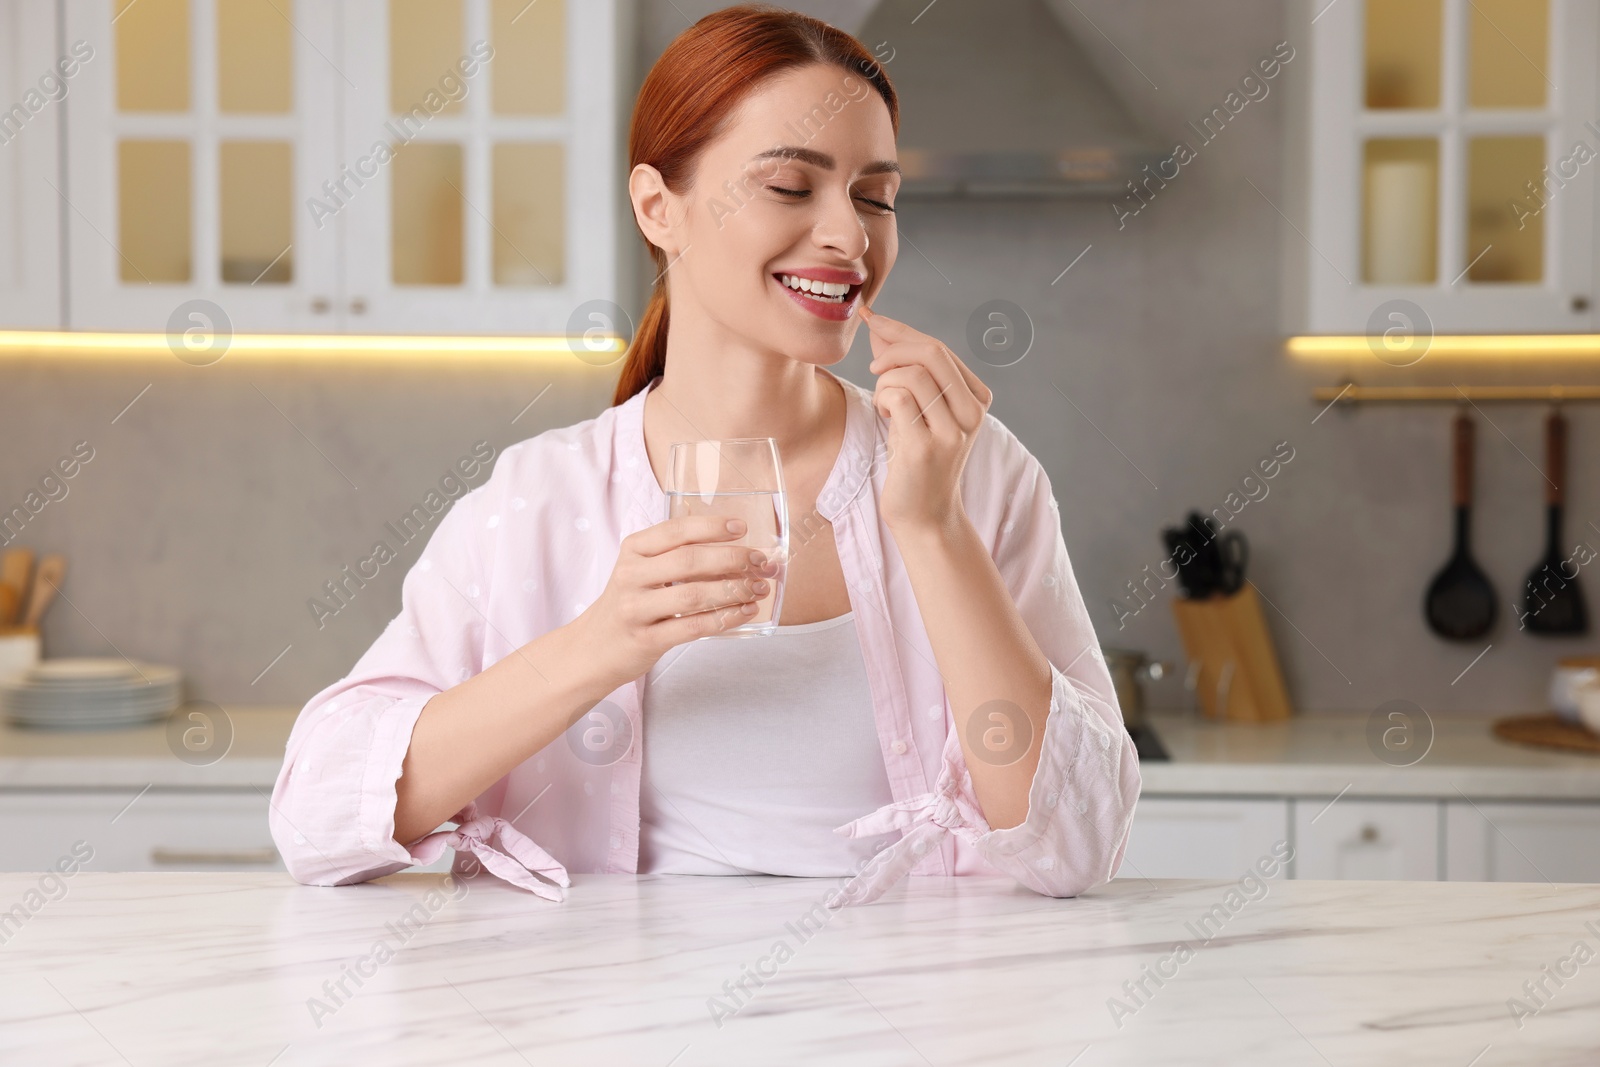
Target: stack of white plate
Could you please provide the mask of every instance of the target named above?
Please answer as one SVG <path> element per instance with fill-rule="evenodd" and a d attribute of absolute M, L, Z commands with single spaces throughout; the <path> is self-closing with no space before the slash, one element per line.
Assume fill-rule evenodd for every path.
<path fill-rule="evenodd" d="M 22 726 L 56 728 L 107 728 L 139 724 L 166 717 L 181 701 L 181 672 L 176 668 L 122 659 L 70 658 L 43 661 L 0 679 L 0 708 L 11 722 Z"/>

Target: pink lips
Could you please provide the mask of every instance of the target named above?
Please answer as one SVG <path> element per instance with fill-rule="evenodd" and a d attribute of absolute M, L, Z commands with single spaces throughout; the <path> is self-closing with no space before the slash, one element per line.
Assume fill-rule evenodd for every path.
<path fill-rule="evenodd" d="M 864 277 L 858 272 L 827 268 L 809 268 L 802 270 L 775 272 L 772 277 L 775 283 L 787 296 L 804 309 L 820 318 L 830 321 L 846 321 L 852 315 L 861 295 Z M 839 302 L 824 301 L 784 285 L 780 278 L 784 273 L 817 281 L 847 284 L 852 287 Z"/>

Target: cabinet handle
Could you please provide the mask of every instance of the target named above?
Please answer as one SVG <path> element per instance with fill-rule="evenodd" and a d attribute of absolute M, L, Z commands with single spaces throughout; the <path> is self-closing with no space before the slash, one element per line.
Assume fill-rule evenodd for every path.
<path fill-rule="evenodd" d="M 364 314 L 367 309 L 367 304 L 364 298 L 357 297 L 352 300 L 350 306 L 351 312 L 355 314 Z"/>
<path fill-rule="evenodd" d="M 276 863 L 279 857 L 276 849 L 272 846 L 251 850 L 188 850 L 159 847 L 152 848 L 150 855 L 152 863 L 159 865 L 181 865 L 204 864 L 233 865 L 259 865 Z"/>
<path fill-rule="evenodd" d="M 320 314 L 327 313 L 330 309 L 331 305 L 329 300 L 324 297 L 315 297 L 311 302 L 311 308 L 314 313 Z"/>
<path fill-rule="evenodd" d="M 1379 836 L 1379 831 L 1377 827 L 1368 823 L 1362 827 L 1360 831 L 1360 839 L 1364 842 L 1373 842 L 1378 840 Z"/>
<path fill-rule="evenodd" d="M 1590 299 L 1583 295 L 1574 295 L 1571 299 L 1571 310 L 1576 313 L 1581 313 L 1588 310 L 1590 305 Z"/>

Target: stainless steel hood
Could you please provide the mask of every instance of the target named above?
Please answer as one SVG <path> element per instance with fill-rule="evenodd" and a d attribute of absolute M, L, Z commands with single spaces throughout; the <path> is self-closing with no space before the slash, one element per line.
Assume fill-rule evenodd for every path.
<path fill-rule="evenodd" d="M 904 172 L 901 197 L 1015 197 L 1088 196 L 1124 193 L 1128 179 L 1170 153 L 1148 134 L 1044 0 L 891 0 L 880 0 L 855 35 L 878 56 L 901 98 L 899 159 Z"/>

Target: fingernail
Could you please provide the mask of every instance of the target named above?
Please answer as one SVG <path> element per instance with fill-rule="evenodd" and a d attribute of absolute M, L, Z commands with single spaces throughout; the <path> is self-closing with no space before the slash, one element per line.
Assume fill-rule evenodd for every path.
<path fill-rule="evenodd" d="M 768 582 L 758 579 L 752 582 L 752 590 L 758 594 L 764 594 L 768 589 Z"/>
<path fill-rule="evenodd" d="M 752 566 L 761 567 L 765 562 L 765 555 L 761 551 L 755 550 L 751 550 L 748 555 L 749 561 Z"/>
<path fill-rule="evenodd" d="M 740 519 L 729 519 L 726 524 L 729 532 L 735 534 L 744 533 L 746 526 L 744 521 Z"/>

